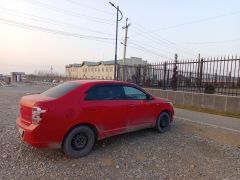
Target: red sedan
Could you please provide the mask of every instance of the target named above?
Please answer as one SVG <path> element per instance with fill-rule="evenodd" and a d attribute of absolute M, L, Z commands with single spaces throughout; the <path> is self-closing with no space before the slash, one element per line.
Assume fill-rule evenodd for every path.
<path fill-rule="evenodd" d="M 17 127 L 21 135 L 22 140 L 36 147 L 60 147 L 64 153 L 72 157 L 81 157 L 89 153 L 93 147 L 96 141 L 105 138 L 115 135 L 150 127 L 156 128 L 158 132 L 162 133 L 169 130 L 173 119 L 174 111 L 172 104 L 168 101 L 160 98 L 154 97 L 139 87 L 131 83 L 116 81 L 92 80 L 80 80 L 67 82 L 52 88 L 40 94 L 29 95 L 21 98 L 20 103 L 20 113 L 17 119 Z"/>

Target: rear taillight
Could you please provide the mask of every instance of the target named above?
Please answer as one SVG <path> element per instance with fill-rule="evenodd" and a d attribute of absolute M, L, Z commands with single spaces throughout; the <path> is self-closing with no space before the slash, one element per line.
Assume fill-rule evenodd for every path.
<path fill-rule="evenodd" d="M 32 110 L 32 124 L 39 124 L 39 123 L 42 119 L 44 115 L 46 112 L 47 111 L 39 107 L 33 107 Z"/>

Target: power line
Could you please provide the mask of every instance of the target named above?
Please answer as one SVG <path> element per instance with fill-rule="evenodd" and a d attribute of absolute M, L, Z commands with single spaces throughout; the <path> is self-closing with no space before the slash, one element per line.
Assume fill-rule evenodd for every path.
<path fill-rule="evenodd" d="M 79 6 L 80 6 L 90 9 L 103 13 L 110 15 L 112 15 L 114 14 L 107 11 L 104 11 L 100 9 L 86 5 L 72 0 L 66 0 L 67 2 L 78 5 Z"/>
<path fill-rule="evenodd" d="M 214 44 L 218 44 L 232 42 L 240 41 L 240 38 L 235 38 L 237 39 L 232 39 L 219 41 L 215 41 L 201 42 L 186 42 L 185 44 L 199 45 Z"/>
<path fill-rule="evenodd" d="M 142 30 L 143 29 L 147 30 L 145 27 L 139 24 L 135 21 L 131 19 L 131 20 L 134 24 L 135 26 L 133 27 L 137 28 L 135 29 L 145 34 L 147 32 Z M 169 40 L 158 35 L 157 39 L 161 38 L 161 40 L 158 40 L 164 43 L 173 44 L 173 42 L 169 41 Z M 150 36 L 154 36 L 152 35 L 150 34 Z"/>
<path fill-rule="evenodd" d="M 38 20 L 39 22 L 39 18 L 42 22 L 45 22 L 51 24 L 59 25 L 63 26 L 63 25 L 79 29 L 96 33 L 100 34 L 111 35 L 109 36 L 114 36 L 114 34 L 112 34 L 104 32 L 94 30 L 84 27 L 83 27 L 76 25 L 68 23 L 62 21 L 58 21 L 53 19 L 42 17 L 27 13 L 24 13 L 16 10 L 10 9 L 4 7 L 0 7 L 0 9 L 2 9 L 6 11 L 8 11 L 3 13 L 8 14 L 9 14 L 13 16 L 18 17 L 24 18 L 32 20 Z"/>
<path fill-rule="evenodd" d="M 129 45 L 130 47 L 138 49 L 145 52 L 148 52 L 157 56 L 168 59 L 173 59 L 171 58 L 170 58 L 164 55 L 160 54 L 148 49 L 145 47 L 131 42 L 132 43 L 128 43 L 133 45 Z"/>
<path fill-rule="evenodd" d="M 32 1 L 34 0 L 29 1 L 31 0 L 23 0 L 25 1 L 36 6 L 40 6 L 48 9 L 53 10 L 57 12 L 62 13 L 66 15 L 66 14 L 74 17 L 84 17 L 84 20 L 87 20 L 99 23 L 101 23 L 109 25 L 113 25 L 112 20 L 98 18 L 96 17 L 90 16 L 75 12 L 63 9 L 40 2 L 36 0 Z"/>
<path fill-rule="evenodd" d="M 60 35 L 76 37 L 84 39 L 97 40 L 115 40 L 112 38 L 103 37 L 93 36 L 84 35 L 73 33 L 67 32 L 59 30 L 56 30 L 39 26 L 32 25 L 20 22 L 9 20 L 11 19 L 0 18 L 1 23 L 2 23 L 14 26 L 19 27 L 26 29 L 36 30 L 40 31 L 45 32 L 56 34 L 60 34 Z"/>
<path fill-rule="evenodd" d="M 226 14 L 219 15 L 210 17 L 197 20 L 193 21 L 191 21 L 175 25 L 170 26 L 157 29 L 149 31 L 148 32 L 148 33 L 152 32 L 156 32 L 158 31 L 171 29 L 176 28 L 183 26 L 188 25 L 199 23 L 200 23 L 216 19 L 218 19 L 223 17 L 232 16 L 240 13 L 240 11 L 235 11 L 237 12 L 234 12 Z"/>
<path fill-rule="evenodd" d="M 144 30 L 138 30 L 140 29 L 135 27 L 135 30 L 131 30 L 135 33 L 146 39 L 151 41 L 152 42 L 165 48 L 172 49 L 174 48 L 176 51 L 178 48 L 182 48 L 183 49 L 183 47 L 178 47 L 180 46 L 168 40 L 161 40 L 160 41 L 159 36 L 153 36 L 152 34 L 148 34 L 143 31 Z M 191 51 L 188 50 L 190 49 L 184 48 L 185 49 L 187 50 L 182 50 L 181 51 L 195 56 L 196 53 L 194 53 Z M 177 53 L 175 52 L 177 51 L 173 52 L 173 53 Z M 134 28 L 134 25 L 133 26 Z"/>
<path fill-rule="evenodd" d="M 163 51 L 164 52 L 172 55 L 173 52 L 172 51 L 168 51 L 164 49 L 161 49 L 155 46 L 149 45 L 150 44 L 146 45 L 150 48 L 160 51 Z M 133 40 L 130 38 L 129 39 L 130 42 L 134 42 L 138 44 L 142 44 L 144 43 L 139 41 Z"/>
<path fill-rule="evenodd" d="M 149 39 L 157 44 L 161 44 L 162 43 L 166 45 L 164 46 L 168 46 L 166 47 L 172 49 L 172 46 L 175 46 L 175 49 L 179 48 L 182 49 L 186 49 L 183 51 L 184 50 L 180 50 L 186 53 L 189 54 L 190 54 L 195 56 L 196 52 L 191 52 L 193 51 L 185 47 L 182 47 L 171 41 L 157 34 L 154 37 L 154 34 L 146 33 L 147 31 L 147 29 L 143 26 L 137 23 L 136 21 L 132 20 L 131 21 L 135 23 L 133 24 L 136 26 L 132 26 L 139 32 L 136 34 L 140 34 L 140 35 L 145 37 Z M 139 28 L 135 27 L 138 26 Z M 174 53 L 176 53 L 175 51 Z"/>

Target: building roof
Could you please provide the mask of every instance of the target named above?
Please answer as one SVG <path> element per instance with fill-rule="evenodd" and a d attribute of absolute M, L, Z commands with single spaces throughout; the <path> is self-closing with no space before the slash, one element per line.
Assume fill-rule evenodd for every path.
<path fill-rule="evenodd" d="M 101 64 L 99 63 L 101 62 L 95 62 L 87 61 L 83 61 L 82 63 L 82 67 L 83 65 L 94 66 Z"/>
<path fill-rule="evenodd" d="M 25 75 L 25 72 L 11 72 L 12 75 Z"/>
<path fill-rule="evenodd" d="M 109 60 L 111 61 L 100 61 L 101 64 L 106 65 L 112 65 L 116 62 L 113 60 Z"/>
<path fill-rule="evenodd" d="M 114 65 L 115 61 L 113 60 L 109 60 L 107 61 L 102 61 L 96 62 L 88 61 L 84 61 L 80 64 L 70 64 L 65 67 L 67 68 L 76 67 L 80 67 L 84 65 L 91 66 L 96 66 L 101 64 L 106 65 Z M 140 62 L 141 62 L 147 63 L 148 62 L 141 59 L 143 58 L 133 57 L 129 57 L 131 58 L 126 58 L 126 62 L 132 62 L 131 65 L 132 64 L 137 64 L 139 63 L 137 63 L 133 61 L 133 63 L 132 60 L 138 60 L 139 62 L 140 63 L 138 64 L 142 64 Z M 123 59 L 122 61 L 122 59 L 118 59 L 117 62 L 118 64 L 122 64 Z"/>

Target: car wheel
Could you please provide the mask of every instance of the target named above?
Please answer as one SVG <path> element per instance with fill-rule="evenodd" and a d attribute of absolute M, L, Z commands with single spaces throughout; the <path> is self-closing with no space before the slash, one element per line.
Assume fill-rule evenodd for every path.
<path fill-rule="evenodd" d="M 82 157 L 88 154 L 92 149 L 94 145 L 95 141 L 95 135 L 92 129 L 87 126 L 78 126 L 74 128 L 67 134 L 67 135 L 64 140 L 62 148 L 62 151 L 67 155 L 74 158 Z"/>
<path fill-rule="evenodd" d="M 163 133 L 169 130 L 170 130 L 171 126 L 171 118 L 169 114 L 170 113 L 164 112 L 162 112 L 159 116 L 156 122 L 156 130 L 161 133 Z"/>

